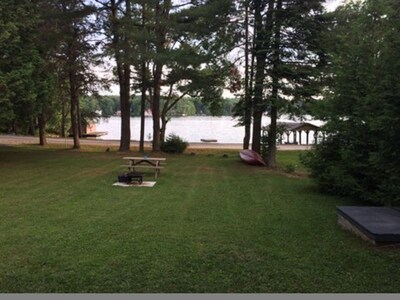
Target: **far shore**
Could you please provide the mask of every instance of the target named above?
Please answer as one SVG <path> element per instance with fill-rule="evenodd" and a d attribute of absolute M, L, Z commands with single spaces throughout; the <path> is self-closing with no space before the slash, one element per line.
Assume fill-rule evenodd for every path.
<path fill-rule="evenodd" d="M 238 150 L 242 149 L 242 144 L 225 143 L 205 142 L 193 142 L 189 143 L 188 150 L 193 149 L 229 149 Z M 0 135 L 0 144 L 6 145 L 29 144 L 39 144 L 39 138 L 31 136 L 7 135 Z M 95 145 L 111 147 L 119 146 L 119 140 L 107 140 L 92 138 L 81 138 L 80 141 L 82 145 Z M 286 151 L 295 150 L 307 150 L 311 149 L 312 145 L 287 145 L 278 145 L 276 149 Z M 46 141 L 50 144 L 64 144 L 67 146 L 71 146 L 73 142 L 72 138 L 62 138 L 48 137 Z M 139 141 L 131 141 L 131 148 L 139 147 Z M 151 142 L 145 142 L 145 147 L 151 147 Z"/>

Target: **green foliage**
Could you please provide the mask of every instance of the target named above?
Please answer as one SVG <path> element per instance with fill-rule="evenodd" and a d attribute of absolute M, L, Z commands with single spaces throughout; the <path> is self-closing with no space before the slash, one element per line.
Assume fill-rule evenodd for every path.
<path fill-rule="evenodd" d="M 292 164 L 286 164 L 284 167 L 284 172 L 286 173 L 290 173 L 288 174 L 295 172 L 296 168 L 296 166 Z"/>
<path fill-rule="evenodd" d="M 161 143 L 161 149 L 163 152 L 170 153 L 183 153 L 186 149 L 188 145 L 188 143 L 175 134 L 169 134 L 165 141 Z"/>
<path fill-rule="evenodd" d="M 1 1 L 0 4 L 0 99 L 0 130 L 26 133 L 32 129 L 32 125 L 37 109 L 35 101 L 37 97 L 37 86 L 41 79 L 36 76 L 37 68 L 42 62 L 38 47 L 34 44 L 37 37 L 36 28 L 38 25 L 38 12 L 30 1 L 22 0 L 20 1 Z"/>
<path fill-rule="evenodd" d="M 398 119 L 400 112 L 400 82 L 397 77 L 400 72 L 400 23 L 398 19 L 400 12 L 398 1 L 392 0 L 376 1 L 371 0 L 346 6 L 336 12 L 336 24 L 331 32 L 335 42 L 331 50 L 333 82 L 330 93 L 319 109 L 318 117 L 328 122 L 324 128 L 328 134 L 325 143 L 317 146 L 314 151 L 302 159 L 312 171 L 312 175 L 323 190 L 329 192 L 383 204 L 400 204 L 400 177 L 398 173 L 400 166 L 399 152 L 400 146 L 400 126 Z"/>
<path fill-rule="evenodd" d="M 101 116 L 105 118 L 111 117 L 111 116 L 115 115 L 117 111 L 118 111 L 120 106 L 119 101 L 119 97 L 117 96 L 99 96 L 98 104 L 101 111 Z M 131 105 L 132 108 L 135 105 Z"/>

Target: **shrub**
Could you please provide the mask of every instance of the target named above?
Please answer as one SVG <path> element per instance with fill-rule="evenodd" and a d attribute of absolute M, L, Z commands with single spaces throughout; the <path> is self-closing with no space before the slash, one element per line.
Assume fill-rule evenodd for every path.
<path fill-rule="evenodd" d="M 286 166 L 285 164 L 284 171 L 284 172 L 289 173 L 293 173 L 295 170 L 295 165 L 291 164 L 287 164 Z"/>
<path fill-rule="evenodd" d="M 166 139 L 165 141 L 161 143 L 161 149 L 163 152 L 170 153 L 183 153 L 187 147 L 188 143 L 175 134 L 170 134 Z"/>

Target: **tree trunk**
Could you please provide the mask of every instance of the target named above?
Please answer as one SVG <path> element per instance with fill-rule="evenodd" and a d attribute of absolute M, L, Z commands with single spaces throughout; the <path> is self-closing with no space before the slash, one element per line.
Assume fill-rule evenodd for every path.
<path fill-rule="evenodd" d="M 163 114 L 161 114 L 161 122 L 160 135 L 160 139 L 161 143 L 165 141 L 166 128 L 167 126 L 168 121 L 167 117 Z"/>
<path fill-rule="evenodd" d="M 65 102 L 63 98 L 62 106 L 62 110 L 61 123 L 61 137 L 66 137 L 66 116 L 67 118 L 66 100 Z"/>
<path fill-rule="evenodd" d="M 142 83 L 141 86 L 141 105 L 140 118 L 141 116 L 140 123 L 140 132 L 139 151 L 143 153 L 144 153 L 144 149 L 145 127 L 145 108 L 146 100 L 147 82 L 147 78 L 146 74 L 147 70 L 146 63 L 142 53 L 141 72 Z M 146 2 L 144 1 L 141 3 L 142 7 L 142 30 L 145 30 L 146 21 Z M 142 49 L 141 49 L 144 53 L 147 49 L 147 45 L 145 41 L 144 40 L 142 46 L 141 44 Z"/>
<path fill-rule="evenodd" d="M 42 147 L 43 146 L 47 145 L 46 130 L 45 131 L 46 123 L 46 119 L 43 113 L 40 113 L 38 117 L 39 136 L 39 143 Z"/>
<path fill-rule="evenodd" d="M 120 95 L 121 117 L 121 137 L 119 151 L 130 151 L 130 141 L 131 137 L 130 126 L 130 66 L 126 63 L 124 66 L 121 74 L 123 78 L 120 84 Z"/>
<path fill-rule="evenodd" d="M 268 8 L 266 18 L 265 27 L 263 27 L 262 14 L 265 4 L 262 0 L 254 0 L 255 12 L 255 25 L 254 23 L 256 37 L 255 42 L 256 69 L 254 91 L 253 118 L 253 129 L 252 150 L 260 154 L 261 140 L 261 127 L 262 115 L 265 110 L 265 105 L 263 97 L 265 76 L 265 71 L 267 51 L 272 28 L 273 24 L 272 15 L 275 0 L 268 0 Z"/>
<path fill-rule="evenodd" d="M 78 122 L 79 126 L 78 125 L 79 134 L 79 138 L 82 138 L 82 134 L 85 133 L 86 133 L 86 128 L 83 128 L 84 124 L 83 125 L 80 111 L 79 98 L 78 96 L 78 107 L 77 105 L 78 110 L 77 114 L 78 118 Z"/>
<path fill-rule="evenodd" d="M 113 43 L 114 52 L 117 68 L 118 79 L 120 91 L 121 128 L 121 134 L 119 151 L 130 151 L 130 137 L 131 139 L 130 129 L 130 65 L 127 59 L 127 55 L 129 48 L 127 37 L 121 35 L 120 30 L 118 16 L 118 5 L 115 0 L 110 0 L 111 18 L 113 38 L 112 44 Z M 125 10 L 126 18 L 129 19 L 131 12 L 131 4 L 130 0 L 125 0 Z"/>
<path fill-rule="evenodd" d="M 276 168 L 276 149 L 277 127 L 277 109 L 279 86 L 279 80 L 280 76 L 279 72 L 280 64 L 280 55 L 281 33 L 281 20 L 282 0 L 277 0 L 277 5 L 275 15 L 274 39 L 273 43 L 272 68 L 272 87 L 270 111 L 271 124 L 270 125 L 268 137 L 268 144 L 267 165 L 271 168 Z"/>
<path fill-rule="evenodd" d="M 141 108 L 140 117 L 141 115 L 140 124 L 140 134 L 139 151 L 143 153 L 144 153 L 144 144 L 145 124 L 145 106 L 147 85 L 146 78 L 146 65 L 143 61 L 142 63 L 142 67 L 141 71 L 142 75 L 141 96 Z"/>
<path fill-rule="evenodd" d="M 78 106 L 79 108 L 79 99 L 78 84 L 77 77 L 73 68 L 73 66 L 71 66 L 69 72 L 70 89 L 71 105 L 71 109 L 70 113 L 71 117 L 71 122 L 72 134 L 74 143 L 73 145 L 73 149 L 80 149 L 79 129 L 78 110 L 79 112 Z"/>
<path fill-rule="evenodd" d="M 154 88 L 152 103 L 153 128 L 153 141 L 152 150 L 155 151 L 160 151 L 161 136 L 160 129 L 160 105 L 161 85 L 162 65 L 159 63 L 157 63 L 155 68 L 154 77 L 154 85 L 153 90 Z"/>
<path fill-rule="evenodd" d="M 244 121 L 245 133 L 243 141 L 243 149 L 249 149 L 251 126 L 251 100 L 249 84 L 249 20 L 248 16 L 249 8 L 249 0 L 247 0 L 245 6 L 246 4 L 245 11 L 245 67 L 245 99 Z"/>
<path fill-rule="evenodd" d="M 35 123 L 35 119 L 33 116 L 30 121 L 29 127 L 28 127 L 27 131 L 29 135 L 34 136 L 35 134 L 35 129 L 36 125 Z"/>
<path fill-rule="evenodd" d="M 252 150 L 258 153 L 260 153 L 261 147 L 261 124 L 263 111 L 253 111 L 253 135 L 252 146 Z"/>

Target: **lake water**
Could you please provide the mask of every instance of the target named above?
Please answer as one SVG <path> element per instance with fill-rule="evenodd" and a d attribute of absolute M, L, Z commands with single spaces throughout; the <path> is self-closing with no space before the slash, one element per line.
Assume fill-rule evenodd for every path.
<path fill-rule="evenodd" d="M 191 116 L 189 117 L 176 117 L 171 119 L 167 125 L 166 135 L 174 133 L 188 142 L 201 142 L 201 139 L 216 139 L 220 143 L 242 143 L 244 135 L 244 127 L 236 127 L 237 120 L 229 116 L 214 117 L 210 116 Z M 121 125 L 121 121 L 120 117 L 112 117 L 108 119 L 101 119 L 96 125 L 96 131 L 107 132 L 108 134 L 101 137 L 101 139 L 116 140 L 120 140 Z M 140 117 L 131 117 L 131 140 L 140 140 Z M 148 116 L 145 120 L 145 140 L 150 142 L 152 135 L 152 118 Z M 269 117 L 264 116 L 262 122 L 263 126 L 269 125 L 270 121 Z M 306 121 L 316 125 L 321 125 L 320 121 Z M 278 121 L 287 121 L 289 120 L 281 119 Z M 303 141 L 305 141 L 305 135 Z"/>

